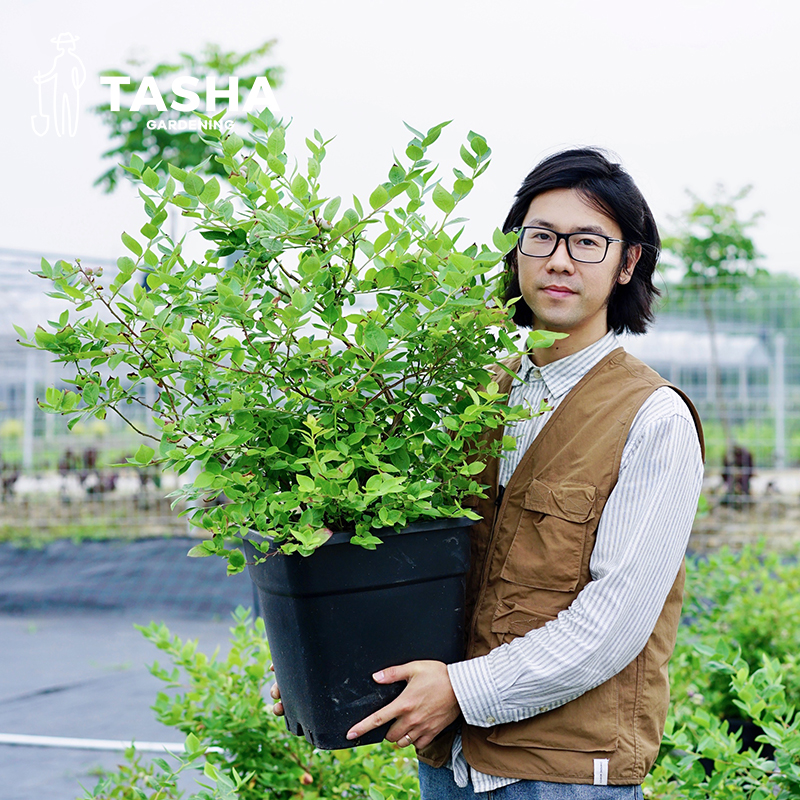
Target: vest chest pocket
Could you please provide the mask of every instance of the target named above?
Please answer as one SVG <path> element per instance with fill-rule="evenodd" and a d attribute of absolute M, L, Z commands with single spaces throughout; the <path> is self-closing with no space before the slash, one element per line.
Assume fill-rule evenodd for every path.
<path fill-rule="evenodd" d="M 575 591 L 580 578 L 586 534 L 591 520 L 595 517 L 595 485 L 579 483 L 547 484 L 534 478 L 523 500 L 520 520 L 501 573 L 501 578 L 512 583 L 532 588 L 568 592 Z"/>

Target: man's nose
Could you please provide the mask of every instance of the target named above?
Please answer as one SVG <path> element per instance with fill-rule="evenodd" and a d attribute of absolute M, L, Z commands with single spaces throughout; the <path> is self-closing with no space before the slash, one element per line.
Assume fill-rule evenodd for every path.
<path fill-rule="evenodd" d="M 574 272 L 574 264 L 569 253 L 566 239 L 559 240 L 555 250 L 548 260 L 548 268 L 553 270 Z"/>

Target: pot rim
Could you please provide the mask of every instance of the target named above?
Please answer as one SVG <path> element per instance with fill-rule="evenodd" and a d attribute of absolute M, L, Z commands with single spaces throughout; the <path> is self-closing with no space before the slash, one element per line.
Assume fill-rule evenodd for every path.
<path fill-rule="evenodd" d="M 383 528 L 372 531 L 373 535 L 383 539 L 387 537 L 433 530 L 471 527 L 476 521 L 466 517 L 441 517 L 427 520 L 418 520 L 401 529 L 395 528 Z M 263 535 L 252 529 L 242 538 L 254 545 L 259 542 L 269 541 L 270 545 L 269 550 L 263 554 L 276 552 L 277 550 L 273 537 Z M 321 546 L 350 544 L 350 538 L 354 535 L 355 531 L 337 531 Z"/>

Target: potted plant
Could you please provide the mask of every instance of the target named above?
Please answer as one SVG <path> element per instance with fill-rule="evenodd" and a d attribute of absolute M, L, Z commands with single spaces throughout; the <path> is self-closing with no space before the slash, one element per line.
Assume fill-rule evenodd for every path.
<path fill-rule="evenodd" d="M 189 554 L 225 556 L 231 574 L 245 568 L 247 546 L 256 583 L 261 587 L 268 634 L 290 726 L 323 747 L 344 746 L 347 727 L 390 700 L 401 687 L 377 687 L 368 676 L 382 665 L 371 652 L 356 666 L 361 686 L 353 691 L 352 675 L 335 675 L 349 699 L 338 697 L 319 666 L 302 667 L 334 647 L 317 638 L 337 618 L 333 639 L 347 639 L 347 649 L 334 658 L 334 672 L 361 653 L 355 643 L 391 639 L 390 660 L 459 657 L 463 578 L 467 559 L 468 497 L 481 494 L 483 459 L 512 444 L 501 437 L 491 445 L 480 433 L 528 416 L 527 410 L 507 407 L 490 372 L 502 351 L 516 351 L 491 273 L 516 237 L 495 231 L 492 247 L 461 243 L 463 231 L 453 212 L 489 164 L 490 151 L 483 137 L 470 133 L 449 189 L 425 155 L 445 125 L 418 132 L 365 203 L 323 194 L 318 175 L 329 143 L 315 130 L 305 167 L 290 166 L 283 125 L 267 113 L 249 117 L 255 131 L 255 152 L 242 152 L 243 141 L 234 131 L 204 130 L 229 178 L 230 190 L 223 194 L 218 180 L 172 166 L 162 177 L 135 156 L 126 170 L 138 184 L 147 218 L 138 235 L 121 234 L 129 254 L 117 259 L 118 274 L 105 276 L 77 262 L 43 263 L 38 275 L 54 284 L 53 295 L 73 304 L 48 330 L 41 327 L 24 343 L 46 351 L 75 368 L 74 389 L 48 388 L 41 408 L 78 419 L 118 414 L 148 439 L 131 460 L 140 466 L 156 464 L 183 474 L 195 465 L 197 475 L 177 492 L 188 500 L 224 499 L 189 510 L 192 522 L 209 533 Z M 341 736 L 322 736 L 297 709 L 321 685 L 314 708 L 327 700 Z M 202 237 L 205 253 L 190 252 L 191 240 L 173 241 L 163 228 L 171 207 L 193 221 L 192 235 Z M 326 592 L 342 595 L 339 577 L 356 593 L 347 607 L 322 619 Z M 426 624 L 434 629 L 423 637 L 412 628 L 411 639 L 443 644 L 426 655 L 399 641 L 403 629 Z M 157 425 L 156 434 L 139 425 L 130 410 L 143 407 Z M 315 602 L 301 611 L 280 604 L 295 592 Z M 317 629 L 311 645 L 297 643 L 302 621 Z M 388 608 L 377 605 L 381 578 L 389 582 Z M 547 346 L 555 335 L 538 333 L 527 346 Z M 442 634 L 444 606 L 455 621 L 450 634 Z M 396 594 L 406 582 L 412 591 L 409 601 Z M 427 620 L 412 610 L 423 599 Z M 400 563 L 411 566 L 411 577 L 400 575 Z M 368 619 L 384 634 L 364 628 Z M 142 391 L 149 380 L 158 392 Z"/>

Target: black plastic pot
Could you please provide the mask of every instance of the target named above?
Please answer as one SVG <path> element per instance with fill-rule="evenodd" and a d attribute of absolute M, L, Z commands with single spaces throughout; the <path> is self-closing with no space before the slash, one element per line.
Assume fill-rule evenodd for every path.
<path fill-rule="evenodd" d="M 415 660 L 430 659 L 450 663 L 464 658 L 464 609 L 465 577 L 469 563 L 469 528 L 473 523 L 466 518 L 417 522 L 403 530 L 378 532 L 384 543 L 371 551 L 349 544 L 350 533 L 337 533 L 310 557 L 276 554 L 268 556 L 265 562 L 248 568 L 257 591 L 289 730 L 321 749 L 331 750 L 382 741 L 388 728 L 388 724 L 353 742 L 344 738 L 351 726 L 390 702 L 403 690 L 405 683 L 378 685 L 371 677 L 377 670 Z M 249 563 L 261 555 L 251 542 L 245 542 Z"/>

